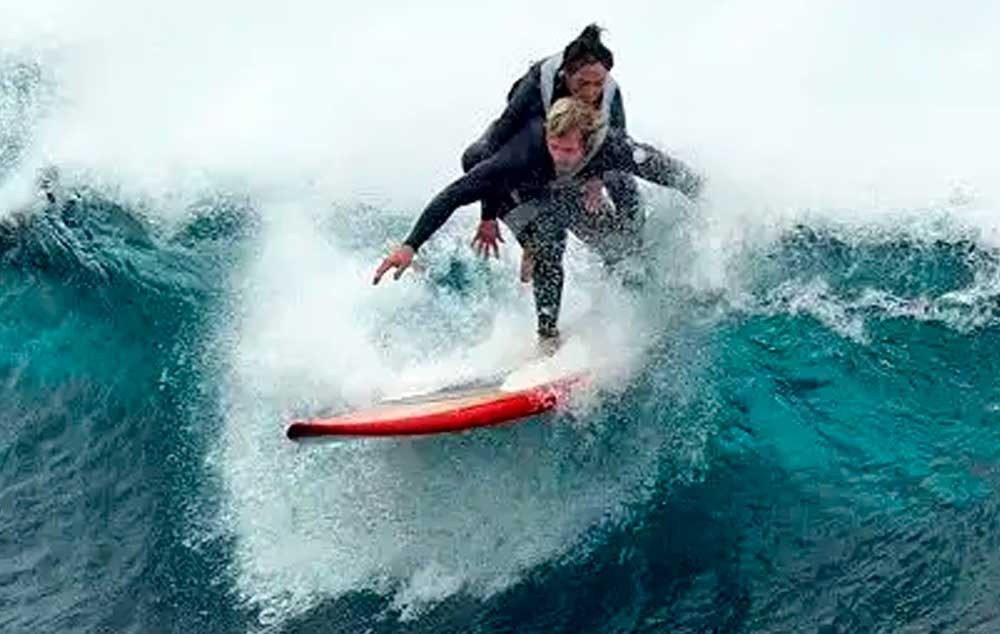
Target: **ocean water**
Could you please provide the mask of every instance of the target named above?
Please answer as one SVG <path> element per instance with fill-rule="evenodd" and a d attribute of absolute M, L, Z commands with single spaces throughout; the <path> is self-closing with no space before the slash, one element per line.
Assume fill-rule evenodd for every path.
<path fill-rule="evenodd" d="M 548 23 L 521 28 L 525 7 L 478 9 L 443 3 L 418 12 L 387 3 L 351 10 L 302 2 L 280 12 L 264 4 L 148 5 L 41 2 L 4 7 L 0 15 L 0 556 L 0 632 L 995 632 L 1000 626 L 1000 491 L 1000 245 L 991 139 L 996 140 L 996 8 L 971 1 L 945 11 L 922 5 L 819 4 L 807 11 L 791 3 L 600 7 L 542 8 Z M 479 262 L 467 246 L 475 212 L 463 212 L 421 253 L 422 268 L 385 287 L 371 288 L 370 271 L 436 189 L 457 174 L 457 154 L 491 115 L 518 68 L 594 18 L 609 26 L 635 135 L 663 144 L 709 174 L 707 197 L 695 206 L 647 187 L 651 275 L 640 288 L 608 278 L 580 244 L 568 252 L 567 323 L 599 307 L 602 338 L 592 351 L 611 368 L 597 387 L 559 414 L 466 435 L 298 446 L 283 437 L 287 420 L 313 411 L 366 405 L 383 393 L 484 376 L 532 346 L 530 293 L 516 281 L 518 250 L 507 246 L 500 261 Z M 57 202 L 38 196 L 33 182 L 39 169 L 53 165 L 61 171 Z"/>

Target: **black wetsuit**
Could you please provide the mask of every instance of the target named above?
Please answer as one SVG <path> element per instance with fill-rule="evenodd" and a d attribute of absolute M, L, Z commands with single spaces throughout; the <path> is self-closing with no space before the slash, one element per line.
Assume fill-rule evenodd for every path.
<path fill-rule="evenodd" d="M 478 164 L 435 196 L 422 213 L 404 243 L 418 250 L 458 207 L 485 199 L 500 192 L 517 191 L 521 200 L 526 202 L 509 214 L 513 217 L 509 223 L 517 234 L 530 225 L 532 245 L 535 249 L 534 287 L 539 334 L 547 337 L 556 333 L 563 281 L 562 256 L 565 247 L 566 231 L 578 221 L 582 213 L 579 195 L 579 181 L 609 171 L 625 172 L 664 186 L 675 188 L 690 197 L 698 193 L 701 179 L 685 165 L 650 146 L 635 142 L 620 130 L 611 129 L 599 149 L 569 184 L 558 181 L 545 141 L 542 119 L 534 119 L 489 157 Z"/>
<path fill-rule="evenodd" d="M 506 108 L 499 118 L 492 123 L 481 137 L 465 150 L 462 156 L 462 168 L 467 172 L 477 164 L 497 151 L 533 118 L 545 118 L 546 112 L 542 88 L 542 67 L 546 59 L 532 65 L 528 72 L 514 83 L 508 94 Z M 630 218 L 641 214 L 638 188 L 632 176 L 618 172 L 604 174 L 594 173 L 602 178 L 619 217 Z M 620 89 L 616 84 L 608 105 L 607 126 L 626 133 L 626 118 Z M 483 201 L 482 219 L 487 220 L 497 217 L 515 204 L 509 192 L 498 192 Z M 551 98 L 553 102 L 559 98 L 571 96 L 560 71 L 553 81 Z"/>

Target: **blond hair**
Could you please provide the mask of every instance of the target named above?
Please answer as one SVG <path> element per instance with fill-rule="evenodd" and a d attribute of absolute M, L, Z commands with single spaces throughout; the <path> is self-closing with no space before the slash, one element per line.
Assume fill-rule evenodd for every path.
<path fill-rule="evenodd" d="M 584 141 L 588 145 L 593 134 L 602 126 L 601 114 L 596 109 L 577 98 L 571 97 L 563 97 L 553 103 L 547 115 L 545 125 L 546 133 L 554 137 L 562 137 L 576 130 L 580 131 Z"/>

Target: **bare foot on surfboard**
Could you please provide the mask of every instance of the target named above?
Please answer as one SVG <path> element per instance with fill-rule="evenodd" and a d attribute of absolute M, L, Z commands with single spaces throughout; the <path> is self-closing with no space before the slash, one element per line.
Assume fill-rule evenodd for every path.
<path fill-rule="evenodd" d="M 541 355 L 551 357 L 557 352 L 561 344 L 561 340 L 560 335 L 556 334 L 552 336 L 539 336 L 538 343 L 538 349 Z"/>

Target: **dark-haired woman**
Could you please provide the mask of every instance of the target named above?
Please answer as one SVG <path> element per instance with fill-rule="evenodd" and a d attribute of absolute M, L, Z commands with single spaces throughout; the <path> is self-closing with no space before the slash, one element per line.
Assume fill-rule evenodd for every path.
<path fill-rule="evenodd" d="M 560 52 L 535 63 L 510 89 L 506 108 L 500 117 L 489 126 L 485 133 L 463 153 L 462 162 L 465 171 L 491 155 L 534 118 L 544 118 L 552 104 L 561 97 L 574 96 L 597 108 L 607 126 L 625 131 L 626 121 L 621 92 L 610 72 L 614 65 L 614 54 L 600 41 L 601 29 L 592 23 Z M 603 174 L 603 182 L 594 179 L 585 185 L 585 200 L 591 208 L 599 206 L 602 185 L 606 187 L 615 208 L 613 213 L 594 214 L 589 220 L 594 234 L 610 231 L 634 234 L 634 243 L 638 241 L 643 217 L 639 205 L 638 187 L 631 176 L 615 172 Z M 482 254 L 498 253 L 499 228 L 496 219 L 516 204 L 510 192 L 499 192 L 483 202 L 482 219 L 473 243 Z M 527 251 L 522 268 L 522 279 L 530 278 L 530 255 Z"/>

